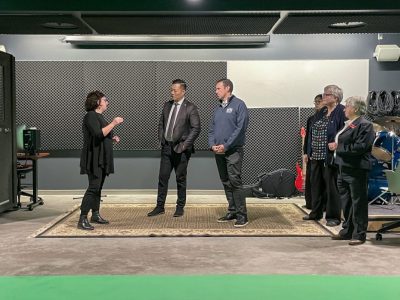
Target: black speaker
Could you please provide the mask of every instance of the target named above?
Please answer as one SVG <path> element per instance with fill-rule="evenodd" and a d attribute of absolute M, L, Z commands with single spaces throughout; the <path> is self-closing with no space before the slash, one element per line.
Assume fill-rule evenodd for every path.
<path fill-rule="evenodd" d="M 23 130 L 23 142 L 24 150 L 30 154 L 35 154 L 39 151 L 40 147 L 40 130 L 34 129 L 25 129 L 27 130 Z"/>

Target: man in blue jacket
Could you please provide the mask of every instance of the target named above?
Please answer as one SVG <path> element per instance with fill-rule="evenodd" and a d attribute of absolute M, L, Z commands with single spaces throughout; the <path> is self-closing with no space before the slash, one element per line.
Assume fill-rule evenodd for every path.
<path fill-rule="evenodd" d="M 232 80 L 226 79 L 217 80 L 216 87 L 216 94 L 220 102 L 214 111 L 214 115 L 210 127 L 208 140 L 210 149 L 214 152 L 219 175 L 223 185 L 228 203 L 228 213 L 224 216 L 218 219 L 218 222 L 226 222 L 236 220 L 234 227 L 243 227 L 248 224 L 248 220 L 246 206 L 246 200 L 243 191 L 241 173 L 242 173 L 243 147 L 245 144 L 245 136 L 249 119 L 247 107 L 243 101 L 232 94 L 233 88 Z"/>

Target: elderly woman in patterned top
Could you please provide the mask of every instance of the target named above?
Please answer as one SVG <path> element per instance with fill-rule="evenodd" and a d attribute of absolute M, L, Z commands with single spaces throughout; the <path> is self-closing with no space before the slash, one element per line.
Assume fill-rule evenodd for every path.
<path fill-rule="evenodd" d="M 320 110 L 315 118 L 315 121 L 311 129 L 311 149 L 309 158 L 311 163 L 311 176 L 310 180 L 312 189 L 312 209 L 309 215 L 302 218 L 305 220 L 317 220 L 322 219 L 324 207 L 326 210 L 326 214 L 327 226 L 338 226 L 341 222 L 341 208 L 337 184 L 337 169 L 333 157 L 334 151 L 330 148 L 335 139 L 336 134 L 343 128 L 345 120 L 344 110 L 344 106 L 340 104 L 343 98 L 343 93 L 342 89 L 335 85 L 329 85 L 324 88 L 323 99 L 323 104 L 325 107 Z"/>

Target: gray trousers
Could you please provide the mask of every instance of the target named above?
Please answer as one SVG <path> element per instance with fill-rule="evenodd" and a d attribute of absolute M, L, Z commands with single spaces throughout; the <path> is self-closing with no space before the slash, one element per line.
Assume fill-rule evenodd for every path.
<path fill-rule="evenodd" d="M 242 146 L 237 148 L 228 150 L 225 154 L 215 154 L 215 158 L 220 178 L 223 185 L 228 203 L 228 211 L 243 217 L 247 217 L 246 200 L 243 191 L 242 180 L 241 175 L 242 171 L 243 151 Z"/>

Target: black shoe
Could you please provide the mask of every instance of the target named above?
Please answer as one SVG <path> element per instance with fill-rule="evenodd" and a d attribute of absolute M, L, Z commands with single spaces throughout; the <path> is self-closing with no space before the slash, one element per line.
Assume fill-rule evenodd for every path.
<path fill-rule="evenodd" d="M 184 215 L 184 211 L 183 207 L 177 207 L 175 213 L 174 212 L 173 217 L 180 217 Z"/>
<path fill-rule="evenodd" d="M 92 215 L 90 221 L 93 222 L 100 224 L 109 224 L 109 221 L 105 219 L 100 216 L 99 211 L 95 211 L 91 213 L 93 214 Z"/>
<path fill-rule="evenodd" d="M 234 225 L 234 227 L 241 228 L 239 227 L 243 227 L 245 226 L 249 223 L 248 220 L 247 216 L 241 216 L 239 217 L 238 217 Z"/>
<path fill-rule="evenodd" d="M 307 221 L 309 220 L 313 220 L 318 221 L 322 218 L 318 218 L 310 215 L 307 215 L 303 217 L 303 220 Z"/>
<path fill-rule="evenodd" d="M 77 226 L 78 229 L 87 230 L 94 230 L 94 228 L 89 222 L 87 218 L 87 216 L 83 215 L 85 216 L 80 216 Z"/>
<path fill-rule="evenodd" d="M 334 220 L 328 220 L 326 224 L 326 226 L 333 227 L 340 225 L 340 221 Z"/>
<path fill-rule="evenodd" d="M 353 246 L 360 245 L 366 242 L 364 241 L 366 240 L 363 240 L 351 239 L 349 243 L 349 245 Z"/>
<path fill-rule="evenodd" d="M 165 209 L 160 207 L 156 206 L 152 211 L 147 214 L 148 217 L 150 217 L 158 215 L 163 214 L 165 213 Z"/>
<path fill-rule="evenodd" d="M 231 221 L 236 219 L 236 214 L 230 212 L 229 211 L 226 215 L 218 219 L 218 220 L 216 221 L 221 223 Z"/>
<path fill-rule="evenodd" d="M 351 240 L 351 239 L 350 237 L 342 236 L 339 234 L 337 235 L 335 235 L 330 238 L 333 240 Z"/>

